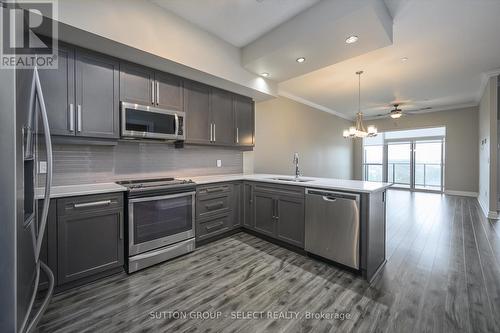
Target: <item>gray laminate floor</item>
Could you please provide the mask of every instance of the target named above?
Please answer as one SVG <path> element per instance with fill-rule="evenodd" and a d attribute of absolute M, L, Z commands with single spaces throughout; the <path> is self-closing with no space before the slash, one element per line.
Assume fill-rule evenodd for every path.
<path fill-rule="evenodd" d="M 41 323 L 41 332 L 263 332 L 328 332 L 500 332 L 500 225 L 484 218 L 475 199 L 423 193 L 413 193 L 393 190 L 388 193 L 387 264 L 381 275 L 372 285 L 349 273 L 310 258 L 305 257 L 247 234 L 241 233 L 205 246 L 191 254 L 129 276 L 119 275 L 55 296 Z M 191 316 L 219 316 L 213 319 L 177 318 L 185 314 Z M 334 318 L 306 318 L 308 313 L 331 315 Z M 286 315 L 293 318 L 272 318 Z"/>

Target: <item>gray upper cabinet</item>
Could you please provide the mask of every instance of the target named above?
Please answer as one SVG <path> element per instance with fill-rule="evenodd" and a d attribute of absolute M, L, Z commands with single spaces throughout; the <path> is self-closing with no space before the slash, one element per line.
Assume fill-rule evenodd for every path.
<path fill-rule="evenodd" d="M 84 51 L 77 51 L 76 56 L 76 73 L 75 77 L 76 105 L 76 134 L 79 136 L 105 138 L 119 138 L 119 62 L 111 58 Z"/>
<path fill-rule="evenodd" d="M 48 119 L 50 126 L 51 134 L 56 135 L 64 135 L 75 136 L 75 99 L 74 95 L 75 91 L 74 86 L 75 63 L 74 59 L 75 55 L 74 49 L 63 45 L 59 45 L 58 52 L 58 68 L 54 69 L 47 69 L 38 71 L 46 105 Z M 22 87 L 25 91 L 29 91 L 31 80 L 26 80 L 27 86 Z"/>
<path fill-rule="evenodd" d="M 265 235 L 273 237 L 275 236 L 275 215 L 276 207 L 274 195 L 264 192 L 255 191 L 253 195 L 254 208 L 253 212 L 254 216 L 254 226 L 255 230 Z"/>
<path fill-rule="evenodd" d="M 135 103 L 145 105 L 155 105 L 154 92 L 155 88 L 154 77 L 154 71 L 146 67 L 124 62 L 120 62 L 120 100 L 132 103 Z"/>
<path fill-rule="evenodd" d="M 120 63 L 120 100 L 143 105 L 152 105 L 156 107 L 171 110 L 184 111 L 183 84 L 183 79 L 174 75 L 158 71 L 142 66 L 125 62 Z"/>
<path fill-rule="evenodd" d="M 155 94 L 156 106 L 162 108 L 170 110 L 182 111 L 184 110 L 183 89 L 183 83 L 181 78 L 167 73 L 159 72 L 155 72 Z"/>
<path fill-rule="evenodd" d="M 191 81 L 184 81 L 184 104 L 186 115 L 186 143 L 205 144 L 211 144 L 211 131 L 210 112 L 209 108 L 210 102 L 210 87 L 203 84 Z"/>
<path fill-rule="evenodd" d="M 233 94 L 213 87 L 210 94 L 210 107 L 212 124 L 211 125 L 212 143 L 219 145 L 234 145 L 235 137 L 234 121 L 233 102 Z"/>
<path fill-rule="evenodd" d="M 235 144 L 239 146 L 254 146 L 254 102 L 253 100 L 247 97 L 239 96 L 235 96 L 234 99 L 235 134 Z"/>
<path fill-rule="evenodd" d="M 305 218 L 304 199 L 287 196 L 280 196 L 277 202 L 277 210 L 276 214 L 277 224 L 276 237 L 283 241 L 299 247 L 304 247 L 305 225 Z"/>

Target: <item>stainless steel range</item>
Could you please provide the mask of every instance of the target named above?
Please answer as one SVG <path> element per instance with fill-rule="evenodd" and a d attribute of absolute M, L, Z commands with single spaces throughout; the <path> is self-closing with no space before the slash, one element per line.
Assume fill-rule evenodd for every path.
<path fill-rule="evenodd" d="M 123 181 L 117 183 L 127 188 L 127 206 L 128 236 L 128 260 L 127 271 L 131 273 L 141 269 L 195 250 L 195 183 L 190 180 L 180 180 L 172 178 Z"/>

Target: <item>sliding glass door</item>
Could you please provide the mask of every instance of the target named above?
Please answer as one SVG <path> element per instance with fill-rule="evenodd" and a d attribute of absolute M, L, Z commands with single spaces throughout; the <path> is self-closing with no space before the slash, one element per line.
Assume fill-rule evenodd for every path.
<path fill-rule="evenodd" d="M 387 181 L 394 184 L 393 187 L 411 188 L 412 182 L 412 170 L 411 166 L 412 158 L 412 147 L 411 143 L 389 143 L 387 146 Z"/>
<path fill-rule="evenodd" d="M 431 129 L 408 130 L 380 133 L 376 138 L 364 138 L 363 143 L 363 179 L 369 181 L 382 181 L 392 183 L 394 187 L 422 191 L 433 191 L 444 192 L 444 152 L 445 128 L 429 128 Z"/>
<path fill-rule="evenodd" d="M 416 189 L 429 190 L 442 191 L 443 187 L 443 147 L 442 140 L 437 140 L 433 141 L 415 141 L 414 148 L 415 163 L 414 164 L 415 175 L 414 180 L 414 185 Z"/>

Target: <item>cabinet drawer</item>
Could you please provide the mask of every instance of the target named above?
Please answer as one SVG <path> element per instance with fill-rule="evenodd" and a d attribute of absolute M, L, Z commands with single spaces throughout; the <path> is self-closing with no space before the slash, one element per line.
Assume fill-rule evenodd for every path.
<path fill-rule="evenodd" d="M 227 183 L 221 183 L 217 184 L 214 184 L 206 186 L 202 186 L 198 187 L 197 192 L 197 196 L 200 198 L 207 196 L 217 196 L 222 194 L 222 195 L 226 194 L 227 195 L 231 193 L 233 189 L 233 184 Z"/>
<path fill-rule="evenodd" d="M 230 196 L 226 194 L 221 195 L 216 197 L 211 197 L 199 198 L 197 202 L 197 218 L 204 218 L 204 217 L 227 212 L 230 210 Z"/>
<path fill-rule="evenodd" d="M 196 235 L 197 240 L 201 240 L 209 238 L 225 232 L 230 230 L 230 220 L 229 215 L 223 215 L 218 217 L 217 217 L 197 224 Z"/>
<path fill-rule="evenodd" d="M 58 216 L 72 215 L 81 213 L 121 208 L 123 207 L 123 193 L 113 193 L 111 194 L 107 194 L 83 196 L 63 198 L 64 199 L 58 199 L 57 210 L 58 208 Z"/>
<path fill-rule="evenodd" d="M 292 186 L 272 184 L 260 183 L 254 183 L 254 190 L 257 191 L 270 193 L 278 195 L 282 195 L 298 197 L 305 198 L 305 191 L 304 187 L 300 186 Z"/>

